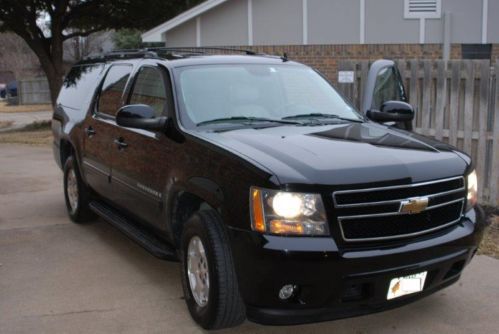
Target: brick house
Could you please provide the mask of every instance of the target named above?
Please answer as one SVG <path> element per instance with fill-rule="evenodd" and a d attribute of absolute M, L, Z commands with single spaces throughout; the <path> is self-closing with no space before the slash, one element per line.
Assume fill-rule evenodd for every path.
<path fill-rule="evenodd" d="M 334 81 L 339 59 L 413 58 L 445 59 L 482 58 L 494 60 L 499 57 L 499 20 L 495 19 L 499 11 L 499 0 L 207 0 L 199 5 L 144 33 L 143 42 L 162 42 L 169 47 L 237 46 L 272 54 L 287 53 L 290 58 L 316 67 Z"/>

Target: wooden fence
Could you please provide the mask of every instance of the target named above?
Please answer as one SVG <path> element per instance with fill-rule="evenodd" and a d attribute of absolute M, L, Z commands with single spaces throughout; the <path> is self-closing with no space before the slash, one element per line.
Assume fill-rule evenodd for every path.
<path fill-rule="evenodd" d="M 49 86 L 46 78 L 35 78 L 33 79 L 20 80 L 18 84 L 18 88 L 19 104 L 47 104 L 51 103 Z"/>
<path fill-rule="evenodd" d="M 433 60 L 400 60 L 396 62 L 401 73 L 410 103 L 416 108 L 415 132 L 451 144 L 471 155 L 475 163 L 479 181 L 479 196 L 482 203 L 499 207 L 499 86 L 497 78 L 499 71 L 499 61 L 493 65 L 487 60 L 457 60 L 453 61 Z M 369 61 L 341 61 L 338 67 L 338 71 L 355 71 L 354 83 L 348 84 L 338 84 L 338 88 L 359 108 L 361 103 L 369 66 Z"/>

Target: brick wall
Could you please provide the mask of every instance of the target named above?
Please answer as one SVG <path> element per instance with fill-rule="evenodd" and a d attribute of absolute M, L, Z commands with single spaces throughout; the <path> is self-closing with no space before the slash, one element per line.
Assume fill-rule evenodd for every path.
<path fill-rule="evenodd" d="M 442 57 L 442 46 L 439 44 L 367 44 L 362 45 L 357 44 L 353 45 L 306 45 L 272 46 L 256 46 L 251 49 L 268 54 L 281 54 L 286 53 L 289 58 L 311 66 L 317 69 L 327 76 L 331 81 L 336 82 L 337 69 L 338 61 L 347 59 L 368 60 L 373 60 L 381 58 L 394 59 L 436 59 Z M 459 59 L 461 56 L 461 45 L 452 45 L 451 50 L 451 59 Z"/>
<path fill-rule="evenodd" d="M 378 44 L 367 44 L 365 45 L 295 45 L 273 46 L 256 46 L 250 47 L 250 49 L 268 54 L 281 55 L 285 52 L 290 59 L 307 64 L 317 69 L 327 76 L 331 81 L 336 82 L 337 66 L 339 60 L 355 59 L 358 60 L 375 60 L 380 58 L 393 59 L 437 59 L 442 57 L 442 48 L 441 44 Z M 461 59 L 461 44 L 451 45 L 451 50 L 450 59 Z M 499 47 L 495 47 L 496 52 L 499 52 Z M 245 50 L 249 47 L 243 47 Z"/>
<path fill-rule="evenodd" d="M 492 47 L 492 53 L 491 57 L 492 61 L 499 62 L 499 44 L 493 44 Z"/>
<path fill-rule="evenodd" d="M 337 76 L 337 68 L 339 60 L 374 60 L 382 58 L 391 59 L 438 59 L 442 57 L 442 44 L 363 44 L 365 45 L 354 44 L 350 45 L 291 45 L 269 46 L 223 46 L 227 48 L 235 48 L 255 51 L 272 55 L 282 55 L 286 53 L 289 59 L 304 63 L 317 69 L 327 76 L 330 81 L 336 84 Z M 461 59 L 461 44 L 451 44 L 450 59 Z M 491 60 L 499 59 L 499 44 L 493 44 Z M 213 51 L 217 54 L 224 53 L 223 51 Z"/>

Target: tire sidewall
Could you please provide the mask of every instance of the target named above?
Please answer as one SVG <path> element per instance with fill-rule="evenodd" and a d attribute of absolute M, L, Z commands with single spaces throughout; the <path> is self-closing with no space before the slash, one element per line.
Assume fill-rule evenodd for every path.
<path fill-rule="evenodd" d="M 199 216 L 195 215 L 187 222 L 182 235 L 181 253 L 182 277 L 182 281 L 185 299 L 190 312 L 195 321 L 200 324 L 203 328 L 207 328 L 214 320 L 217 314 L 217 310 L 219 286 L 219 280 L 217 270 L 217 264 L 214 254 L 213 241 Z M 195 236 L 200 238 L 205 249 L 208 262 L 208 267 L 210 287 L 208 302 L 206 306 L 200 307 L 196 302 L 192 294 L 187 273 L 187 250 L 190 240 Z"/>
<path fill-rule="evenodd" d="M 66 161 L 64 167 L 64 191 L 65 201 L 68 213 L 72 221 L 78 222 L 83 203 L 82 185 L 81 177 L 75 161 L 71 155 Z M 69 199 L 67 191 L 68 175 L 71 169 L 73 169 L 75 173 L 77 183 L 78 193 L 78 202 L 76 210 L 72 210 Z"/>

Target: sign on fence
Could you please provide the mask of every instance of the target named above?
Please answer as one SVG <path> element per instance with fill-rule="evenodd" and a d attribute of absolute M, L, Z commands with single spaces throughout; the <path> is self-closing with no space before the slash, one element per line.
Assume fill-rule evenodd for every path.
<path fill-rule="evenodd" d="M 492 66 L 489 60 L 454 60 L 450 61 L 436 60 L 398 60 L 397 64 L 404 82 L 410 104 L 414 106 L 416 111 L 414 132 L 446 142 L 468 153 L 474 160 L 479 179 L 480 201 L 485 204 L 499 206 L 499 85 L 496 80 L 499 70 L 499 62 Z M 360 109 L 360 105 L 369 67 L 369 61 L 340 61 L 338 71 L 355 71 L 355 79 L 353 83 L 339 83 L 337 88 Z"/>
<path fill-rule="evenodd" d="M 18 88 L 19 104 L 47 104 L 51 103 L 50 94 L 47 78 L 36 78 L 32 79 L 22 80 L 18 82 Z"/>

